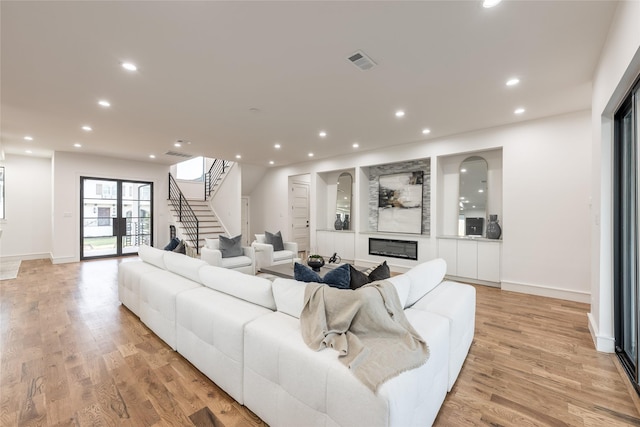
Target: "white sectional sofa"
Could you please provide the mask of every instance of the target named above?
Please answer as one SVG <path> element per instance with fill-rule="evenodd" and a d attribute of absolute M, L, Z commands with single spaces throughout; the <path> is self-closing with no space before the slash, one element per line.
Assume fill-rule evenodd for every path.
<path fill-rule="evenodd" d="M 316 352 L 308 348 L 301 337 L 299 316 L 302 310 L 305 284 L 287 279 L 269 280 L 214 266 L 182 255 L 143 246 L 138 252 L 142 260 L 121 262 L 118 275 L 120 301 L 155 333 L 240 403 L 244 404 L 271 426 L 427 426 L 433 423 L 447 393 L 455 382 L 473 340 L 475 312 L 475 288 L 454 282 L 441 282 L 447 265 L 441 259 L 427 262 L 389 280 L 394 284 L 409 321 L 428 343 L 431 356 L 421 367 L 407 371 L 383 383 L 375 393 L 361 383 L 338 359 L 337 352 L 331 349 Z"/>

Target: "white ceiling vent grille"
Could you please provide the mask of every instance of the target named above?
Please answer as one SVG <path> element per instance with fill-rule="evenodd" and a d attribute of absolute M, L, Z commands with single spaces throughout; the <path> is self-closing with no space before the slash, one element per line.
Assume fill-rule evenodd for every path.
<path fill-rule="evenodd" d="M 164 154 L 166 155 L 185 158 L 190 158 L 194 157 L 193 155 L 185 153 L 173 151 L 168 151 Z"/>
<path fill-rule="evenodd" d="M 377 65 L 377 64 L 362 51 L 357 51 L 348 57 L 348 60 L 360 69 L 365 71 L 369 70 Z"/>

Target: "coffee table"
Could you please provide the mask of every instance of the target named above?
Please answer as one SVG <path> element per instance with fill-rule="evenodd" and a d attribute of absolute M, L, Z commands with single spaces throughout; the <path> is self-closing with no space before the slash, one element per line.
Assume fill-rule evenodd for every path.
<path fill-rule="evenodd" d="M 294 277 L 294 267 L 293 263 L 287 263 L 285 264 L 279 264 L 261 268 L 259 273 L 264 273 L 273 275 L 279 277 L 293 279 Z M 319 274 L 323 276 L 329 271 L 338 267 L 344 263 L 337 264 L 332 264 L 326 263 L 320 270 Z M 354 266 L 354 268 L 363 271 L 368 267 L 362 267 Z"/>

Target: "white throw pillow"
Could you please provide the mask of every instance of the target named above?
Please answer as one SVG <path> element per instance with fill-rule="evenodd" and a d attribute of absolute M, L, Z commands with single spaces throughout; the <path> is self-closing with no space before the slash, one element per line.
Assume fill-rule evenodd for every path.
<path fill-rule="evenodd" d="M 141 259 L 145 262 L 153 265 L 157 267 L 162 269 L 166 269 L 164 261 L 164 255 L 166 251 L 159 249 L 146 245 L 140 245 L 138 248 L 138 254 Z"/>
<path fill-rule="evenodd" d="M 439 258 L 421 264 L 404 273 L 410 280 L 410 289 L 406 305 L 407 307 L 412 305 L 442 282 L 447 270 L 446 262 L 443 259 Z"/>
<path fill-rule="evenodd" d="M 278 311 L 287 314 L 296 318 L 299 318 L 304 304 L 304 295 L 306 284 L 292 279 L 277 278 L 272 285 L 274 299 Z"/>
<path fill-rule="evenodd" d="M 255 238 L 257 243 L 266 243 L 266 235 L 264 234 L 255 234 Z"/>

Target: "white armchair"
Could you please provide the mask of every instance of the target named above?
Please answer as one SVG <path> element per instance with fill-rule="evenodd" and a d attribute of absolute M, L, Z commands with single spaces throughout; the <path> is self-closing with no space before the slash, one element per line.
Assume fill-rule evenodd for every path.
<path fill-rule="evenodd" d="M 205 246 L 201 248 L 201 259 L 211 265 L 236 270 L 248 274 L 255 275 L 256 262 L 255 257 L 255 252 L 253 247 L 242 247 L 243 252 L 242 256 L 223 258 L 221 250 L 219 248 L 219 239 L 205 239 Z"/>
<path fill-rule="evenodd" d="M 256 239 L 252 244 L 252 246 L 255 251 L 256 267 L 258 270 L 263 267 L 267 267 L 273 265 L 291 263 L 298 255 L 298 246 L 296 242 L 283 242 L 284 250 L 275 251 L 273 245 L 266 243 L 265 234 L 256 234 Z"/>

